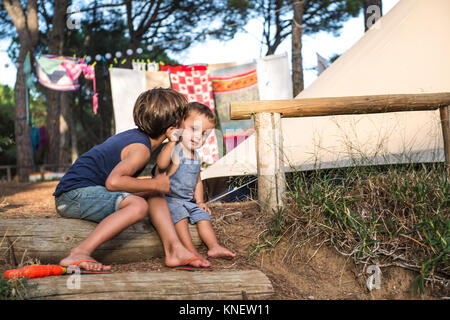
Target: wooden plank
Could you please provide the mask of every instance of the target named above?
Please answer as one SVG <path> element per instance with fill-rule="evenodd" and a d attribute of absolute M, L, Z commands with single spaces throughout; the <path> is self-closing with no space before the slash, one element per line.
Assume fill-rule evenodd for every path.
<path fill-rule="evenodd" d="M 7 241 L 1 241 L 4 237 L 10 240 L 14 248 L 16 260 L 20 263 L 23 257 L 37 258 L 42 264 L 55 264 L 69 254 L 70 250 L 86 238 L 96 227 L 97 223 L 75 219 L 56 218 L 20 219 L 10 219 L 0 218 L 0 255 L 8 256 L 10 251 Z M 115 237 L 104 243 L 93 253 L 93 257 L 106 264 L 113 263 L 125 263 L 141 261 L 147 258 L 164 256 L 162 244 L 156 231 L 148 221 L 143 221 L 131 226 Z M 190 225 L 190 230 L 194 246 L 201 246 L 202 242 L 195 226 Z"/>
<path fill-rule="evenodd" d="M 284 207 L 285 184 L 286 185 L 283 160 L 283 149 L 281 125 L 281 119 L 280 114 L 274 113 L 257 113 L 255 117 L 256 149 L 257 153 L 258 195 L 258 202 L 262 210 L 270 213 L 274 210 Z"/>
<path fill-rule="evenodd" d="M 449 112 L 450 106 L 440 107 L 440 113 L 441 123 L 443 135 L 444 149 L 445 159 L 445 163 L 447 174 L 449 174 L 450 176 L 450 121 Z"/>
<path fill-rule="evenodd" d="M 320 116 L 377 113 L 393 112 L 431 110 L 435 110 L 441 107 L 450 105 L 450 93 L 435 93 L 431 94 L 407 94 L 345 97 L 309 98 L 286 100 L 254 101 L 230 102 L 230 115 L 232 120 L 248 119 L 254 114 L 264 112 L 280 113 L 284 117 L 303 117 Z"/>
<path fill-rule="evenodd" d="M 274 293 L 273 287 L 269 279 L 260 270 L 249 270 L 247 271 L 222 271 L 200 272 L 189 272 L 183 271 L 115 273 L 107 274 L 85 275 L 74 274 L 70 275 L 32 279 L 31 282 L 39 285 L 31 293 L 31 297 L 37 299 L 64 300 L 112 300 L 116 299 L 131 300 L 234 300 L 241 300 L 243 290 L 250 299 L 269 299 Z"/>

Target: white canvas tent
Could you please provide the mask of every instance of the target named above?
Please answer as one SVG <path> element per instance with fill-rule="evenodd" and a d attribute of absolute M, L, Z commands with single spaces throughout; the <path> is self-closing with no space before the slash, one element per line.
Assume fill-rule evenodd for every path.
<path fill-rule="evenodd" d="M 398 4 L 375 24 L 357 43 L 339 58 L 309 87 L 295 98 L 302 98 L 428 93 L 450 92 L 450 20 L 447 16 L 450 12 L 450 0 L 401 0 Z M 283 143 L 286 171 L 359 165 L 416 162 L 435 162 L 444 161 L 442 131 L 440 123 L 439 111 L 419 111 L 378 114 L 297 118 L 282 119 Z M 224 176 L 256 174 L 256 159 L 255 136 L 253 135 L 209 168 L 202 172 L 202 179 Z"/>

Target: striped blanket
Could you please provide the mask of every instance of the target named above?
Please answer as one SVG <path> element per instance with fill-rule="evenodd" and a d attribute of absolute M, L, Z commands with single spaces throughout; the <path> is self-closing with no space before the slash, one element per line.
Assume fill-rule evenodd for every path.
<path fill-rule="evenodd" d="M 218 118 L 223 135 L 227 152 L 229 152 L 246 139 L 254 132 L 254 124 L 252 119 L 248 120 L 230 120 L 229 105 L 231 101 L 244 101 L 259 100 L 258 81 L 256 63 L 245 64 L 232 66 L 227 66 L 220 68 L 210 68 L 210 74 L 214 95 L 214 101 Z"/>

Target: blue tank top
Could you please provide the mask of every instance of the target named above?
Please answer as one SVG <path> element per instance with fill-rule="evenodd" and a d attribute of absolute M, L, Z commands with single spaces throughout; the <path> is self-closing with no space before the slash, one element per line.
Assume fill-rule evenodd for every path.
<path fill-rule="evenodd" d="M 151 153 L 151 145 L 149 137 L 144 133 L 138 129 L 132 129 L 118 134 L 111 137 L 101 144 L 94 147 L 79 157 L 63 177 L 59 183 L 53 195 L 58 196 L 65 192 L 79 188 L 93 186 L 105 186 L 106 179 L 114 168 L 121 160 L 121 151 L 127 146 L 134 143 L 141 143 L 147 146 Z M 145 165 L 132 176 L 137 177 L 144 170 Z"/>

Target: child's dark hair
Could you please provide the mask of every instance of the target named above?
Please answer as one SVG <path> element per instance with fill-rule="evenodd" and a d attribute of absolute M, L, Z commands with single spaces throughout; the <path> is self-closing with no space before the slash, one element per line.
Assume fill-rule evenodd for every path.
<path fill-rule="evenodd" d="M 156 88 L 144 92 L 140 94 L 136 101 L 133 112 L 134 121 L 137 127 L 153 139 L 157 138 L 164 134 L 169 127 L 176 126 L 180 121 L 185 113 L 185 109 L 188 101 L 184 95 L 170 88 Z"/>
<path fill-rule="evenodd" d="M 213 112 L 209 107 L 204 104 L 197 102 L 191 102 L 186 105 L 185 112 L 183 118 L 184 119 L 186 119 L 191 113 L 192 112 L 196 112 L 207 117 L 212 123 L 215 123 L 216 119 L 216 118 Z"/>

